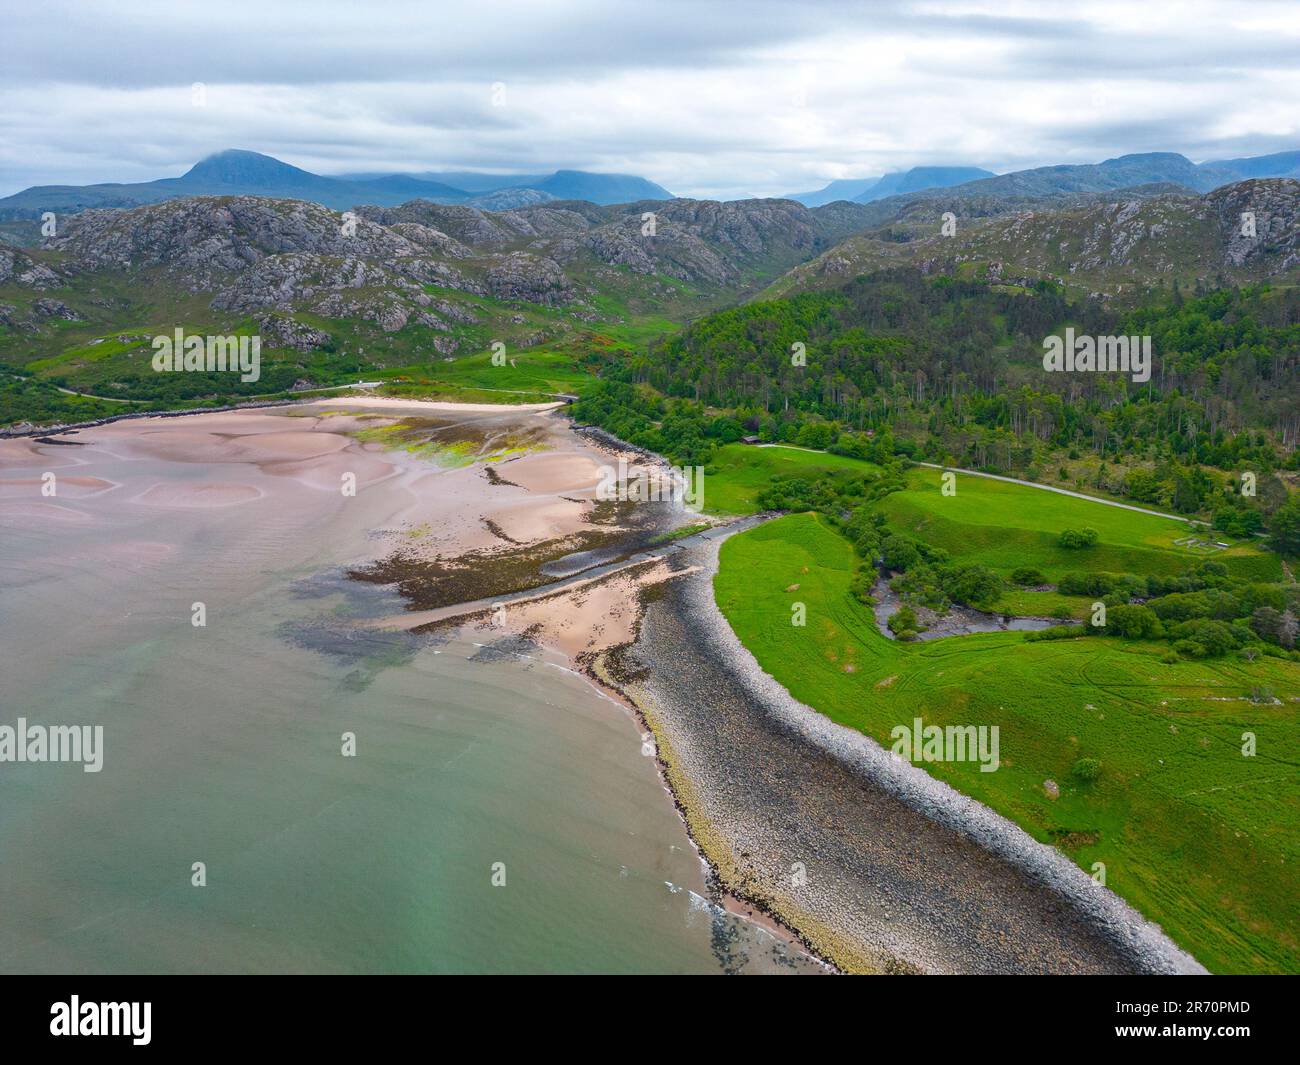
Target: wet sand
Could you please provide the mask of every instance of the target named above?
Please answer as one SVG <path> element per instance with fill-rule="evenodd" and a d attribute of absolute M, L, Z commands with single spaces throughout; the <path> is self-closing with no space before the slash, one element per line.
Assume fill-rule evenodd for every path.
<path fill-rule="evenodd" d="M 35 721 L 61 713 L 104 723 L 109 751 L 103 774 L 65 774 L 33 767 L 0 778 L 0 879 L 13 902 L 0 926 L 3 967 L 17 971 L 484 971 L 819 972 L 825 969 L 760 920 L 739 920 L 724 904 L 674 810 L 633 713 L 576 667 L 600 641 L 625 641 L 636 617 L 636 574 L 580 582 L 570 600 L 522 604 L 505 630 L 469 617 L 435 633 L 373 632 L 366 619 L 392 615 L 420 627 L 393 587 L 348 579 L 347 571 L 395 557 L 455 569 L 467 595 L 498 575 L 549 582 L 548 561 L 587 572 L 621 544 L 649 537 L 661 522 L 594 500 L 600 466 L 611 460 L 548 411 L 344 402 L 120 421 L 57 438 L 0 440 L 0 628 L 14 659 L 0 686 L 6 707 Z M 514 439 L 539 445 L 459 467 L 440 465 L 440 442 L 491 450 Z M 215 891 L 192 892 L 187 871 L 196 854 L 209 860 Z M 353 765 L 338 757 L 340 730 L 357 730 L 362 754 Z M 499 857 L 510 864 L 509 890 L 492 890 L 486 871 Z M 207 603 L 208 628 L 190 626 L 193 601 Z M 56 473 L 56 495 L 41 495 L 47 472 Z"/>

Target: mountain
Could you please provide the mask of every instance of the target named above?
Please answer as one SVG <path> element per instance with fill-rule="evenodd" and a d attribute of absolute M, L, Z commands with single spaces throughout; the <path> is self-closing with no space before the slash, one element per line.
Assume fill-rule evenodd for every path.
<path fill-rule="evenodd" d="M 854 202 L 869 203 L 891 196 L 935 188 L 945 188 L 995 176 L 989 171 L 975 167 L 947 167 L 925 166 L 885 175 L 874 185 L 853 198 Z"/>
<path fill-rule="evenodd" d="M 895 195 L 935 188 L 944 188 L 992 176 L 992 172 L 976 167 L 948 167 L 926 166 L 889 174 L 877 178 L 835 180 L 823 188 L 812 192 L 791 194 L 785 197 L 815 208 L 839 200 L 865 204 Z"/>
<path fill-rule="evenodd" d="M 251 195 L 306 200 L 337 209 L 346 209 L 364 202 L 396 203 L 417 196 L 463 202 L 471 198 L 469 193 L 442 184 L 396 175 L 359 180 L 349 180 L 320 176 L 254 151 L 226 150 L 203 159 L 180 177 L 130 184 L 101 184 L 86 186 L 36 186 L 0 200 L 0 218 L 38 217 L 42 211 L 69 213 L 96 207 L 131 207 L 191 196 Z"/>
<path fill-rule="evenodd" d="M 839 286 L 857 276 L 887 267 L 916 266 L 928 273 L 985 278 L 1020 284 L 1050 278 L 1075 289 L 1105 295 L 1179 281 L 1189 288 L 1199 282 L 1214 283 L 1220 278 L 1239 283 L 1300 275 L 1300 182 L 1288 179 L 1252 179 L 1219 187 L 1203 195 L 1167 190 L 1147 195 L 1107 198 L 1097 194 L 1078 204 L 976 218 L 958 217 L 956 234 L 944 237 L 937 220 L 901 226 L 895 223 L 849 238 L 773 283 L 767 294 L 784 295 L 796 291 Z M 1254 214 L 1256 236 L 1242 234 L 1242 214 Z"/>
<path fill-rule="evenodd" d="M 675 199 L 604 206 L 581 200 L 552 201 L 502 212 L 417 199 L 397 206 L 361 205 L 350 228 L 340 214 L 309 200 L 242 196 L 178 198 L 124 210 L 88 209 L 61 220 L 58 233 L 33 249 L 0 247 L 0 337 L 32 354 L 56 340 L 65 344 L 69 322 L 93 338 L 147 321 L 192 321 L 197 313 L 230 331 L 252 318 L 270 346 L 317 350 L 360 329 L 373 331 L 379 345 L 394 343 L 449 356 L 467 339 L 478 347 L 504 335 L 526 347 L 590 321 L 622 322 L 628 307 L 641 307 L 661 316 L 669 305 L 684 317 L 747 294 L 858 229 L 863 207 L 839 202 L 814 211 L 788 200 L 706 201 Z M 303 188 L 308 176 L 258 160 L 237 159 L 218 163 L 203 176 Z"/>
<path fill-rule="evenodd" d="M 418 172 L 401 176 L 423 182 L 435 181 L 472 195 L 472 205 L 494 210 L 542 202 L 548 199 L 581 199 L 603 206 L 645 200 L 664 200 L 673 198 L 672 194 L 657 184 L 633 175 L 610 174 L 571 170 L 559 170 L 550 174 L 514 175 L 491 174 L 469 171 Z M 371 179 L 366 175 L 349 175 L 350 180 Z M 504 204 L 504 208 L 491 205 Z"/>
<path fill-rule="evenodd" d="M 840 200 L 849 201 L 878 183 L 882 178 L 878 176 L 861 179 L 847 179 L 833 180 L 821 189 L 808 192 L 787 194 L 781 198 L 793 200 L 811 208 L 820 206 Z"/>
<path fill-rule="evenodd" d="M 1289 177 L 1300 178 L 1300 151 L 1289 151 L 1263 156 L 1241 158 L 1208 162 L 1205 166 L 1217 171 L 1230 172 L 1238 179 L 1278 177 Z"/>
<path fill-rule="evenodd" d="M 530 174 L 518 175 L 485 173 L 472 171 L 430 171 L 410 173 L 408 177 L 440 183 L 474 194 L 488 193 L 507 188 L 521 188 L 534 187 L 551 175 L 545 174 Z M 368 177 L 372 175 L 348 175 L 352 177 Z"/>
<path fill-rule="evenodd" d="M 1158 184 L 1175 185 L 1190 191 L 1205 193 L 1221 186 L 1246 179 L 1300 176 L 1300 152 L 1287 152 L 1264 156 L 1195 164 L 1180 154 L 1163 152 L 1124 155 L 1095 164 L 1061 165 L 1028 169 L 961 183 L 947 190 L 952 195 L 965 199 L 1004 199 L 1011 202 L 1041 201 L 1068 195 L 1108 192 Z M 916 198 L 933 199 L 943 194 L 938 187 L 916 191 Z M 905 201 L 894 198 L 889 205 L 904 208 Z M 879 200 L 874 188 L 868 194 L 872 200 Z M 900 196 L 910 190 L 899 189 Z"/>
<path fill-rule="evenodd" d="M 619 204 L 647 200 L 669 200 L 673 198 L 671 193 L 657 184 L 636 176 L 616 174 L 600 174 L 569 170 L 561 170 L 542 181 L 528 186 L 563 200 L 584 200 L 601 205 Z"/>
<path fill-rule="evenodd" d="M 76 186 L 35 186 L 0 200 L 0 220 L 39 218 L 42 212 L 71 213 L 90 208 L 126 208 L 188 196 L 263 196 L 310 201 L 340 211 L 364 204 L 395 205 L 417 197 L 444 203 L 477 203 L 482 196 L 496 197 L 483 203 L 493 210 L 547 199 L 587 199 L 600 204 L 671 198 L 671 194 L 656 184 L 635 176 L 560 170 L 547 176 L 460 175 L 476 188 L 456 187 L 427 174 L 354 175 L 349 177 L 323 177 L 260 153 L 233 149 L 217 153 L 197 163 L 182 176 L 141 183 Z M 503 189 L 532 191 L 498 196 Z"/>

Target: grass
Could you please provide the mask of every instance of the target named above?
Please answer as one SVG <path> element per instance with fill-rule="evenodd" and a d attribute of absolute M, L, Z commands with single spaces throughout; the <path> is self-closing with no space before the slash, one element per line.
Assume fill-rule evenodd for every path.
<path fill-rule="evenodd" d="M 516 352 L 507 351 L 506 361 L 500 365 L 493 364 L 491 351 L 459 357 L 450 362 L 433 363 L 380 372 L 375 378 L 391 382 L 394 388 L 423 389 L 431 395 L 467 391 L 503 395 L 497 402 L 530 402 L 534 399 L 518 397 L 519 392 L 546 401 L 554 398 L 550 393 L 575 393 L 592 385 L 595 379 L 577 366 L 570 355 L 562 351 L 535 349 Z"/>
<path fill-rule="evenodd" d="M 648 546 L 658 546 L 676 541 L 713 527 L 710 522 L 701 522 L 682 526 L 659 535 L 648 541 Z"/>
<path fill-rule="evenodd" d="M 1031 591 L 1019 589 L 1006 590 L 995 606 L 995 611 L 1015 616 L 1056 618 L 1064 616 L 1057 611 L 1068 610 L 1070 618 L 1081 621 L 1088 617 L 1096 596 L 1069 596 L 1050 591 Z"/>
<path fill-rule="evenodd" d="M 888 745 L 892 728 L 920 716 L 927 724 L 998 725 L 1002 764 L 997 772 L 981 773 L 975 763 L 928 763 L 928 771 L 1015 821 L 1041 842 L 1057 844 L 1086 871 L 1104 862 L 1108 884 L 1215 972 L 1300 972 L 1300 774 L 1296 773 L 1300 740 L 1300 665 L 1275 659 L 1160 662 L 1166 646 L 1092 637 L 1035 644 L 1017 632 L 964 636 L 906 645 L 882 638 L 869 611 L 848 593 L 856 562 L 850 544 L 814 515 L 791 515 L 732 538 L 724 544 L 714 592 L 733 629 L 765 669 L 807 705 Z M 1083 756 L 1101 760 L 1102 776 L 1090 784 L 1073 779 L 1070 768 Z M 1279 706 L 1251 703 L 1250 692 L 1267 687 L 1283 700 Z M 1257 756 L 1240 753 L 1244 730 L 1257 734 Z M 791 625 L 793 602 L 807 604 L 807 626 Z M 1049 778 L 1061 788 L 1055 801 L 1043 789 Z"/>
<path fill-rule="evenodd" d="M 859 473 L 879 473 L 879 467 L 861 460 L 789 447 L 759 447 L 741 444 L 728 444 L 718 449 L 705 474 L 704 508 L 707 513 L 725 515 L 745 515 L 759 512 L 757 497 L 777 475 L 804 474 L 811 478 L 828 471 L 849 470 Z"/>
<path fill-rule="evenodd" d="M 1279 558 L 1248 542 L 1208 554 L 1177 545 L 1173 541 L 1193 534 L 1205 540 L 1210 534 L 1183 521 L 1158 517 L 1026 486 L 956 473 L 955 494 L 946 497 L 940 492 L 942 471 L 917 467 L 908 472 L 907 489 L 887 497 L 882 506 L 893 529 L 945 549 L 962 560 L 981 563 L 1005 576 L 1018 567 L 1039 568 L 1052 583 L 1068 571 L 1176 575 L 1191 563 L 1209 558 L 1224 563 L 1236 577 L 1275 582 L 1283 577 Z M 1088 549 L 1068 549 L 1057 546 L 1060 531 L 1086 527 L 1098 530 L 1099 543 Z"/>

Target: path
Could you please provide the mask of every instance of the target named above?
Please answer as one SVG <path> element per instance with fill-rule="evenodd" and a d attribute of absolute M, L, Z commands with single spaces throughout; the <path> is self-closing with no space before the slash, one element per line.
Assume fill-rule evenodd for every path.
<path fill-rule="evenodd" d="M 1191 524 L 1205 525 L 1207 523 L 1198 520 L 1139 507 L 1045 484 L 972 470 L 925 462 L 914 462 L 915 465 L 1022 485 L 1136 512 Z"/>

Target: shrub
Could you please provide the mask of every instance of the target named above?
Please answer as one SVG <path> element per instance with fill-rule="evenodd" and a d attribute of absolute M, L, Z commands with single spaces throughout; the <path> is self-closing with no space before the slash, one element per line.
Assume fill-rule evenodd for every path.
<path fill-rule="evenodd" d="M 1200 618 L 1174 626 L 1169 633 L 1175 639 L 1174 648 L 1180 652 L 1195 657 L 1216 657 L 1236 648 L 1239 644 L 1234 630 L 1222 622 Z"/>
<path fill-rule="evenodd" d="M 1009 579 L 1015 584 L 1022 586 L 1035 586 L 1047 583 L 1045 575 L 1039 571 L 1030 567 L 1021 567 L 1013 570 Z"/>
<path fill-rule="evenodd" d="M 905 605 L 888 619 L 887 626 L 900 639 L 915 637 L 918 626 L 918 620 L 915 613 L 910 607 Z"/>
<path fill-rule="evenodd" d="M 865 605 L 873 605 L 875 601 L 872 591 L 877 574 L 869 567 L 864 567 L 858 571 L 853 578 L 850 587 L 851 594 L 861 603 Z"/>
<path fill-rule="evenodd" d="M 1073 549 L 1080 549 L 1092 547 L 1097 543 L 1099 535 L 1096 530 L 1089 528 L 1078 530 L 1067 529 L 1062 531 L 1058 538 L 1058 545 L 1064 548 Z"/>
<path fill-rule="evenodd" d="M 1087 630 L 1083 627 L 1072 625 L 1068 626 L 1054 626 L 1039 630 L 1026 633 L 1026 641 L 1046 641 L 1070 638 L 1085 635 Z"/>
<path fill-rule="evenodd" d="M 881 543 L 882 561 L 887 568 L 905 572 L 919 562 L 921 556 L 916 544 L 908 538 L 892 534 Z"/>
<path fill-rule="evenodd" d="M 1100 777 L 1102 770 L 1102 764 L 1099 760 L 1091 758 L 1080 758 L 1074 764 L 1071 771 L 1071 775 L 1080 781 L 1089 782 L 1095 781 Z"/>
<path fill-rule="evenodd" d="M 1001 596 L 1003 588 L 1002 579 L 979 563 L 944 567 L 939 572 L 941 588 L 951 601 L 979 607 L 993 603 Z"/>
<path fill-rule="evenodd" d="M 1067 595 L 1078 595 L 1101 596 L 1113 591 L 1116 586 L 1116 579 L 1110 574 L 1098 573 L 1070 572 L 1062 576 L 1058 584 L 1058 592 Z"/>

